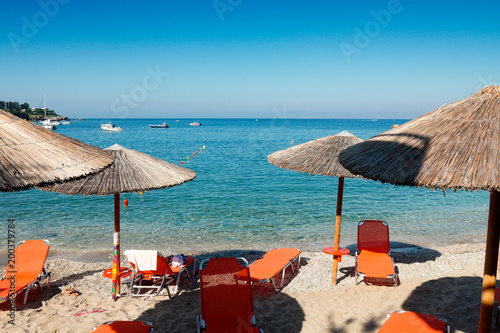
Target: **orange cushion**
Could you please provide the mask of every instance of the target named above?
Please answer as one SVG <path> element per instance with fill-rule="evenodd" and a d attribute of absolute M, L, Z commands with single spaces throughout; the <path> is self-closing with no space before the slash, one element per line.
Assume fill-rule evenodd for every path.
<path fill-rule="evenodd" d="M 395 271 L 393 263 L 391 257 L 386 253 L 380 253 L 362 250 L 357 259 L 357 271 L 364 274 L 368 277 L 379 278 L 386 278 L 390 275 L 394 275 Z"/>
<path fill-rule="evenodd" d="M 115 321 L 115 322 L 108 324 L 98 326 L 93 332 L 96 333 L 146 333 L 150 332 L 152 326 L 148 325 L 141 321 Z"/>
<path fill-rule="evenodd" d="M 302 251 L 297 249 L 285 248 L 281 248 L 277 249 L 274 249 L 265 254 L 262 258 L 256 261 L 249 265 L 250 273 L 250 279 L 253 281 L 265 280 L 270 279 L 275 275 L 282 271 L 285 266 L 290 263 L 290 260 L 298 257 Z"/>
<path fill-rule="evenodd" d="M 447 323 L 440 320 L 435 316 L 426 314 L 422 314 L 409 311 L 399 313 L 392 313 L 390 316 L 378 332 L 379 333 L 393 333 L 397 332 L 414 333 L 442 333 L 446 330 Z"/>

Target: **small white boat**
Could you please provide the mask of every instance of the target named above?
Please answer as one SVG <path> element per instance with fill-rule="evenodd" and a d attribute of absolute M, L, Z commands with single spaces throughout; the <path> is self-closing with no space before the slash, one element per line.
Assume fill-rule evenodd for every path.
<path fill-rule="evenodd" d="M 201 126 L 201 123 L 199 122 L 193 122 L 188 124 L 191 126 Z"/>
<path fill-rule="evenodd" d="M 46 119 L 40 122 L 43 125 L 51 125 L 56 126 L 60 125 L 59 121 L 52 119 Z"/>
<path fill-rule="evenodd" d="M 124 130 L 120 127 L 118 127 L 111 123 L 106 123 L 108 124 L 101 124 L 101 129 L 104 131 L 120 132 Z"/>
<path fill-rule="evenodd" d="M 69 125 L 72 123 L 68 121 L 62 121 L 61 124 L 64 125 Z"/>
<path fill-rule="evenodd" d="M 57 127 L 53 125 L 47 124 L 41 124 L 41 126 L 45 128 L 50 130 L 54 130 L 58 128 Z"/>
<path fill-rule="evenodd" d="M 166 123 L 165 121 L 163 124 L 157 125 L 151 125 L 150 123 L 149 127 L 152 128 L 169 128 L 169 127 Z"/>

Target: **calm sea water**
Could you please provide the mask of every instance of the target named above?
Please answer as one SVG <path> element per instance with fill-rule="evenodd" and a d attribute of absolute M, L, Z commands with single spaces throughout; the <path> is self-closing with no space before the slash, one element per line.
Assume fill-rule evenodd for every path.
<path fill-rule="evenodd" d="M 122 194 L 121 199 L 128 199 L 129 207 L 121 209 L 121 235 L 122 249 L 133 248 L 159 249 L 165 252 L 195 252 L 234 249 L 266 249 L 279 246 L 291 246 L 309 250 L 319 250 L 332 245 L 338 179 L 304 174 L 278 168 L 268 163 L 267 156 L 274 151 L 291 147 L 291 139 L 297 144 L 346 130 L 364 139 L 387 130 L 395 123 L 401 124 L 405 120 L 311 120 L 199 119 L 203 126 L 193 127 L 186 125 L 193 120 L 181 119 L 177 122 L 171 119 L 114 119 L 113 123 L 123 128 L 125 132 L 113 133 L 99 131 L 99 125 L 109 120 L 73 121 L 71 125 L 58 126 L 58 132 L 104 149 L 116 143 L 179 165 L 180 161 L 198 174 L 195 180 L 172 188 L 138 193 Z M 345 179 L 341 245 L 346 246 L 355 242 L 357 221 L 368 219 L 382 219 L 390 224 L 391 241 L 426 246 L 455 243 L 480 242 L 485 240 L 489 194 L 485 192 L 445 192 L 396 186 L 357 179 Z M 89 251 L 110 250 L 112 243 L 113 221 L 113 196 L 71 196 L 32 190 L 21 192 L 0 194 L 3 220 L 16 219 L 16 239 L 49 239 L 55 250 Z M 0 235 L 0 246 L 5 250 L 7 227 L 5 223 Z M 147 124 L 158 124 L 167 121 L 170 129 L 150 129 Z"/>

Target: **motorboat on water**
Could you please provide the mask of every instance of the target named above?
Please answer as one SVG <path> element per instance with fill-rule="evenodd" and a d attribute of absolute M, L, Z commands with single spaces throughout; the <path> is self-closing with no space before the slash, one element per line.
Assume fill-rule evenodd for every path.
<path fill-rule="evenodd" d="M 64 121 L 60 122 L 62 125 L 69 125 L 72 123 L 69 121 Z"/>
<path fill-rule="evenodd" d="M 101 128 L 103 131 L 120 132 L 124 130 L 120 127 L 115 126 L 115 124 L 109 123 L 105 124 L 101 124 Z"/>
<path fill-rule="evenodd" d="M 44 119 L 44 120 L 40 122 L 40 124 L 45 125 L 51 125 L 56 126 L 60 125 L 60 122 L 54 119 L 53 119 L 47 118 L 49 119 Z"/>
<path fill-rule="evenodd" d="M 39 124 L 43 127 L 50 130 L 54 130 L 58 128 L 57 127 L 53 125 L 49 124 Z"/>
<path fill-rule="evenodd" d="M 152 128 L 169 128 L 169 127 L 166 123 L 165 121 L 163 124 L 157 125 L 151 125 L 150 123 L 149 127 Z"/>
<path fill-rule="evenodd" d="M 191 126 L 201 126 L 201 123 L 199 122 L 193 122 L 188 124 Z"/>

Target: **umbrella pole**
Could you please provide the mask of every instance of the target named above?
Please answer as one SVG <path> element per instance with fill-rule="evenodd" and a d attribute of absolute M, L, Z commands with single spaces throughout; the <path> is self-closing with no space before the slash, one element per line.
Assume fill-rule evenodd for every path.
<path fill-rule="evenodd" d="M 479 333 L 489 333 L 491 330 L 492 314 L 494 301 L 499 247 L 500 233 L 500 192 L 494 190 L 490 194 L 490 200 L 487 237 L 484 272 L 480 310 L 478 330 Z"/>
<path fill-rule="evenodd" d="M 340 235 L 341 225 L 341 221 L 342 207 L 343 197 L 344 177 L 339 177 L 336 213 L 335 233 L 334 240 L 334 252 L 338 252 L 339 250 Z M 332 279 L 332 285 L 336 286 L 337 284 L 338 257 L 335 255 L 333 256 Z"/>
<path fill-rule="evenodd" d="M 120 275 L 119 277 L 120 269 L 120 240 L 119 236 L 120 232 L 120 194 L 115 192 L 114 197 L 114 223 L 113 258 L 112 281 L 112 298 L 115 302 L 120 292 Z"/>

